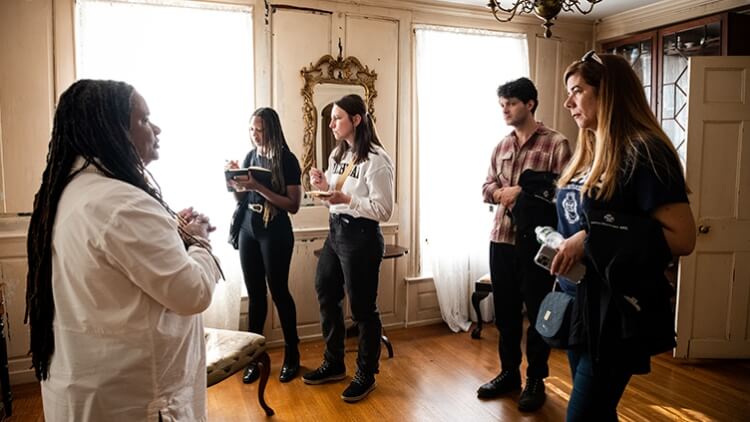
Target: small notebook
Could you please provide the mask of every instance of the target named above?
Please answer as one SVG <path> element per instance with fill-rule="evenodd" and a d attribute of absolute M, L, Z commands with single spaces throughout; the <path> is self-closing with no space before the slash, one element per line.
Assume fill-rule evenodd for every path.
<path fill-rule="evenodd" d="M 270 170 L 265 168 L 252 166 L 252 167 L 233 169 L 229 169 L 225 170 L 225 179 L 228 181 L 237 176 L 246 176 L 250 172 L 255 180 L 268 188 L 272 188 L 272 174 Z M 236 192 L 231 186 L 227 185 L 227 190 L 230 192 Z"/>

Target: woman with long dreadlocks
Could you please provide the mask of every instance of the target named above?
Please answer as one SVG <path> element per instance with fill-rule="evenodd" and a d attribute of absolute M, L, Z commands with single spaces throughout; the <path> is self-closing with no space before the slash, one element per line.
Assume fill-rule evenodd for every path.
<path fill-rule="evenodd" d="M 233 244 L 239 248 L 241 265 L 249 299 L 249 332 L 262 334 L 267 314 L 267 285 L 278 312 L 285 341 L 284 359 L 279 378 L 282 383 L 293 379 L 299 371 L 300 359 L 298 348 L 299 340 L 296 325 L 296 307 L 288 286 L 288 278 L 294 243 L 292 228 L 288 213 L 297 213 L 301 200 L 301 170 L 297 159 L 288 147 L 278 115 L 272 108 L 258 108 L 251 117 L 249 129 L 254 148 L 247 154 L 243 162 L 243 168 L 260 167 L 271 170 L 271 187 L 264 185 L 249 172 L 247 176 L 237 176 L 228 182 L 235 190 L 235 196 L 238 202 L 230 236 Z M 261 370 L 252 362 L 243 373 L 243 383 L 250 383 L 258 379 Z M 239 168 L 237 161 L 231 161 L 227 168 Z"/>
<path fill-rule="evenodd" d="M 41 385 L 46 422 L 69 421 L 139 420 L 143 421 L 206 420 L 205 350 L 201 314 L 210 304 L 213 291 L 221 271 L 209 249 L 208 234 L 213 229 L 205 216 L 188 209 L 177 214 L 168 207 L 144 166 L 158 158 L 159 127 L 149 121 L 149 110 L 143 97 L 128 84 L 114 81 L 82 80 L 73 84 L 60 97 L 41 186 L 36 195 L 28 235 L 27 321 L 30 325 L 32 362 Z"/>

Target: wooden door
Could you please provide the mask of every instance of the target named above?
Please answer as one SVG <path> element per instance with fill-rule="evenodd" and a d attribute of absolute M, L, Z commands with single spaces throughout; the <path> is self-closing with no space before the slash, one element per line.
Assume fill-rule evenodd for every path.
<path fill-rule="evenodd" d="M 689 65 L 689 90 L 686 171 L 687 182 L 692 192 L 690 200 L 699 231 L 696 248 L 692 255 L 681 260 L 677 312 L 678 345 L 674 356 L 688 358 L 750 358 L 750 87 L 750 57 L 691 57 Z"/>

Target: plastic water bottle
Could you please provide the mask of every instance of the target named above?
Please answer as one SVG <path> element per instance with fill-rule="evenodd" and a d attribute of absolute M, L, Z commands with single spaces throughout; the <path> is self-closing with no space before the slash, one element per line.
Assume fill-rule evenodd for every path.
<path fill-rule="evenodd" d="M 540 244 L 544 244 L 554 249 L 558 249 L 564 240 L 564 238 L 561 234 L 551 227 L 547 226 L 537 226 L 535 229 L 537 240 Z"/>
<path fill-rule="evenodd" d="M 534 259 L 537 264 L 545 268 L 549 269 L 551 263 L 558 249 L 565 239 L 561 234 L 551 227 L 547 226 L 537 226 L 535 230 L 538 242 L 543 245 L 537 255 Z M 581 262 L 577 262 L 565 273 L 560 275 L 565 278 L 574 283 L 578 283 L 584 276 L 586 272 L 586 266 Z M 551 248 L 555 251 L 550 251 L 546 248 Z"/>

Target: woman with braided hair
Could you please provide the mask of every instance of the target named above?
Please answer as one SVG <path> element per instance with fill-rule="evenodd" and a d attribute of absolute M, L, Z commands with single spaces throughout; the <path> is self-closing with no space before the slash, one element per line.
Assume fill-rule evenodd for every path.
<path fill-rule="evenodd" d="M 32 362 L 41 384 L 45 421 L 155 420 L 206 420 L 205 350 L 201 314 L 209 305 L 214 288 L 221 272 L 208 244 L 208 233 L 213 230 L 205 216 L 186 209 L 177 214 L 168 207 L 144 166 L 158 158 L 158 134 L 162 131 L 149 120 L 149 110 L 143 97 L 131 86 L 123 82 L 81 79 L 68 88 L 59 99 L 42 184 L 36 195 L 28 235 L 27 321 L 30 325 Z"/>
<path fill-rule="evenodd" d="M 278 114 L 271 108 L 264 107 L 256 110 L 250 120 L 249 131 L 253 147 L 243 160 L 243 168 L 258 167 L 269 169 L 271 173 L 271 186 L 267 186 L 254 178 L 250 172 L 245 176 L 237 176 L 228 183 L 235 191 L 237 205 L 230 235 L 233 244 L 239 249 L 241 265 L 249 299 L 249 332 L 262 334 L 268 310 L 267 303 L 267 286 L 278 312 L 285 341 L 284 359 L 279 378 L 281 382 L 291 381 L 298 373 L 300 365 L 295 302 L 289 290 L 288 279 L 294 244 L 294 239 L 291 222 L 288 213 L 297 213 L 301 200 L 301 170 L 297 159 L 287 145 Z M 260 377 L 259 369 L 254 361 L 244 370 L 243 383 L 252 383 Z M 231 161 L 227 167 L 231 169 L 239 168 L 238 161 Z"/>

